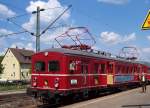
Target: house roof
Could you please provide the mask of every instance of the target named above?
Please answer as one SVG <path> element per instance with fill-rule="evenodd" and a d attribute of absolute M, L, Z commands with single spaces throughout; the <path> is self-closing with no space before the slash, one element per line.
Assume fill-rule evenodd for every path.
<path fill-rule="evenodd" d="M 31 63 L 31 57 L 34 53 L 34 51 L 30 50 L 23 49 L 13 48 L 9 48 L 14 55 L 20 63 Z"/>

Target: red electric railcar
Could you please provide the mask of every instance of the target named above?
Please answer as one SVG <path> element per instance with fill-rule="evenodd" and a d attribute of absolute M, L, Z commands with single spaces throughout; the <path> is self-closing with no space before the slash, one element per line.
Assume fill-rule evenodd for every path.
<path fill-rule="evenodd" d="M 79 94 L 84 97 L 84 96 L 88 96 L 88 92 L 89 93 L 92 91 L 98 91 L 106 88 L 119 87 L 125 85 L 139 84 L 139 77 L 142 73 L 146 74 L 147 72 L 147 66 L 146 66 L 135 61 L 131 61 L 119 58 L 115 58 L 110 56 L 107 56 L 101 53 L 97 53 L 78 50 L 75 50 L 63 48 L 53 48 L 37 53 L 32 56 L 32 71 L 31 86 L 31 90 L 34 95 L 38 97 L 42 97 L 42 99 L 47 98 L 47 100 L 55 99 L 60 98 L 71 95 L 77 95 Z"/>
<path fill-rule="evenodd" d="M 143 64 L 133 60 L 114 57 L 110 54 L 103 52 L 98 51 L 94 52 L 89 45 L 86 45 L 87 43 L 90 44 L 89 40 L 94 40 L 91 42 L 92 46 L 95 42 L 94 38 L 92 37 L 87 28 L 83 27 L 78 27 L 74 28 L 71 28 L 61 35 L 55 38 L 55 39 L 62 48 L 53 48 L 43 51 L 37 53 L 32 56 L 32 67 L 31 88 L 29 89 L 31 93 L 35 95 L 35 97 L 41 97 L 41 99 L 50 101 L 53 100 L 57 101 L 61 98 L 69 96 L 75 97 L 80 95 L 82 97 L 87 97 L 89 94 L 96 93 L 103 90 L 114 88 L 118 88 L 123 87 L 128 85 L 139 84 L 139 79 L 143 74 L 150 79 L 147 73 L 148 67 Z M 58 40 L 63 40 L 68 41 L 68 37 L 70 39 L 75 43 L 72 45 L 62 45 Z M 83 41 L 87 40 L 85 45 Z M 64 42 L 69 43 L 70 42 Z"/>

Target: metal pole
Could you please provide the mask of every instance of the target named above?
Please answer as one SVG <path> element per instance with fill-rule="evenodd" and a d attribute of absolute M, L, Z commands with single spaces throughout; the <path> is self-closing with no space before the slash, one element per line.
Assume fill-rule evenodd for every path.
<path fill-rule="evenodd" d="M 40 7 L 37 7 L 37 14 L 36 27 L 36 52 L 39 52 L 40 50 Z"/>

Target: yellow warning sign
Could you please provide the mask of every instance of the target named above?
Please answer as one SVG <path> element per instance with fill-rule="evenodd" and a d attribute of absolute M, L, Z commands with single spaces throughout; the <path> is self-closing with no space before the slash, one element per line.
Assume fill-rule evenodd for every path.
<path fill-rule="evenodd" d="M 143 30 L 147 30 L 150 29 L 150 10 L 149 10 L 147 15 L 145 19 L 143 25 L 142 23 L 142 28 Z"/>

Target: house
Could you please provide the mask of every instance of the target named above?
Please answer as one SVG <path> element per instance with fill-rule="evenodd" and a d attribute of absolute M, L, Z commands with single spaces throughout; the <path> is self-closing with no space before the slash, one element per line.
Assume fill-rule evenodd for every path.
<path fill-rule="evenodd" d="M 1 79 L 6 80 L 29 80 L 31 76 L 30 77 L 31 67 L 31 57 L 34 53 L 33 51 L 24 49 L 18 49 L 17 47 L 15 48 L 8 48 L 1 63 L 2 63 L 2 64 L 4 68 L 4 70 L 1 76 Z"/>

